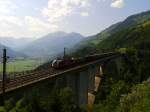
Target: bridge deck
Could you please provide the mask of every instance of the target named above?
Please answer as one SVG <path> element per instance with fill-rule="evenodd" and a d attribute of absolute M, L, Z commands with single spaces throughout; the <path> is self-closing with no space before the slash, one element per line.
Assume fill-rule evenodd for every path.
<path fill-rule="evenodd" d="M 53 78 L 65 73 L 75 70 L 91 65 L 96 63 L 106 61 L 106 60 L 114 58 L 118 56 L 118 53 L 114 53 L 114 55 L 109 56 L 109 55 L 103 58 L 96 60 L 95 60 L 91 62 L 87 62 L 84 64 L 79 65 L 71 68 L 60 70 L 56 70 L 50 67 L 48 68 L 50 69 L 45 69 L 47 70 L 43 69 L 39 70 L 30 72 L 27 74 L 23 74 L 25 75 L 10 80 L 9 83 L 6 83 L 6 93 L 17 89 L 20 88 L 31 85 L 32 84 L 39 82 L 43 80 Z M 0 84 L 0 94 L 2 94 L 2 84 Z"/>

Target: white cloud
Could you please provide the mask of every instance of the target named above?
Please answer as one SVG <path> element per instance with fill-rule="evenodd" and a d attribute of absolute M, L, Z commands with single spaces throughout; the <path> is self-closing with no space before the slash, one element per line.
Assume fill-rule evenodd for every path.
<path fill-rule="evenodd" d="M 8 16 L 1 16 L 0 19 L 0 36 L 7 36 L 24 37 L 37 37 L 37 36 L 39 37 L 46 34 L 50 32 L 52 32 L 56 31 L 58 27 L 55 25 L 50 25 L 49 22 L 42 20 L 41 20 L 38 18 L 33 17 L 29 16 L 22 17 Z"/>
<path fill-rule="evenodd" d="M 89 16 L 87 9 L 90 5 L 90 1 L 93 1 L 91 0 L 48 0 L 48 3 L 47 7 L 43 8 L 42 11 L 42 15 L 44 15 L 44 17 L 38 18 L 31 16 L 19 16 L 18 17 L 16 12 L 15 14 L 15 9 L 20 7 L 14 4 L 13 0 L 0 0 L 0 36 L 6 36 L 25 37 L 35 37 L 44 35 L 50 32 L 53 32 L 59 29 L 59 24 L 63 18 L 75 14 L 79 14 L 82 16 Z M 39 11 L 40 15 L 41 13 L 41 9 L 35 8 L 36 11 Z M 16 15 L 17 16 L 10 16 L 12 15 Z M 82 12 L 79 11 L 83 10 L 82 11 Z"/>
<path fill-rule="evenodd" d="M 57 26 L 55 25 L 51 25 L 47 22 L 45 22 L 37 18 L 32 17 L 30 16 L 26 16 L 25 19 L 25 23 L 30 31 L 37 32 L 35 31 L 42 32 L 49 30 L 51 31 L 57 29 Z"/>
<path fill-rule="evenodd" d="M 97 0 L 99 3 L 100 1 L 105 2 L 107 0 Z"/>
<path fill-rule="evenodd" d="M 114 0 L 111 5 L 111 7 L 116 8 L 120 8 L 124 7 L 124 0 Z"/>
<path fill-rule="evenodd" d="M 47 33 L 55 31 L 58 27 L 57 25 L 51 24 L 46 20 L 37 18 L 36 17 L 28 16 L 23 16 L 21 17 L 16 15 L 15 10 L 15 9 L 19 7 L 15 5 L 13 1 L 14 0 L 0 0 L 0 32 L 0 36 L 7 36 L 24 37 L 35 37 L 39 36 L 39 37 L 46 34 Z M 14 14 L 17 16 L 10 16 Z M 39 13 L 41 13 L 41 10 L 39 10 Z"/>
<path fill-rule="evenodd" d="M 13 36 L 11 35 L 15 36 L 13 35 L 17 36 L 21 36 L 19 35 L 18 34 L 22 28 L 24 24 L 22 23 L 22 19 L 14 16 L 0 16 L 0 24 L 1 22 L 0 27 L 0 36 Z"/>
<path fill-rule="evenodd" d="M 16 6 L 16 5 L 9 0 L 0 0 L 0 15 L 4 14 L 8 14 L 13 10 L 19 7 Z"/>
<path fill-rule="evenodd" d="M 20 18 L 13 16 L 0 16 L 0 22 L 2 23 L 6 23 L 12 25 L 12 24 L 18 26 L 22 26 L 23 24 L 22 25 L 22 20 Z"/>
<path fill-rule="evenodd" d="M 89 6 L 89 1 L 91 0 L 49 0 L 48 3 L 48 7 L 43 9 L 42 12 L 47 18 L 48 16 L 48 21 L 51 23 L 55 23 L 60 21 L 62 18 L 70 15 L 74 13 L 74 11 L 78 8 L 84 8 L 88 6 Z"/>
<path fill-rule="evenodd" d="M 81 12 L 80 15 L 83 16 L 89 16 L 89 13 L 87 12 Z"/>

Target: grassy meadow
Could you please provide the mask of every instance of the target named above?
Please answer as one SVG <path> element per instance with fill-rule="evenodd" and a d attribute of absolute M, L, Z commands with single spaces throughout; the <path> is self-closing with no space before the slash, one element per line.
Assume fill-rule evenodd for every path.
<path fill-rule="evenodd" d="M 7 72 L 9 73 L 16 72 L 20 72 L 28 70 L 30 70 L 34 69 L 41 64 L 42 64 L 42 61 L 38 59 L 25 59 L 23 60 L 14 60 L 10 62 L 7 63 Z M 1 62 L 0 64 L 0 72 L 1 74 L 3 70 L 3 66 Z"/>

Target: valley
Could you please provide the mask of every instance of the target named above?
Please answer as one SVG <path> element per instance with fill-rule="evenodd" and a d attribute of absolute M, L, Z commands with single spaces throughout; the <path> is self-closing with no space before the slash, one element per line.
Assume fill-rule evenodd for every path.
<path fill-rule="evenodd" d="M 43 63 L 43 61 L 39 59 L 15 59 L 7 63 L 7 73 L 12 74 L 15 72 L 15 73 L 18 72 L 22 72 L 35 69 L 37 67 Z M 0 67 L 0 73 L 2 74 L 3 69 L 2 65 L 3 66 L 1 62 Z"/>
<path fill-rule="evenodd" d="M 15 40 L 0 40 L 0 55 L 3 55 L 2 49 L 6 48 L 8 52 L 7 54 L 8 58 L 6 67 L 7 67 L 6 71 L 9 77 L 15 73 L 19 72 L 23 74 L 24 72 L 28 71 L 26 76 L 19 77 L 18 79 L 11 80 L 5 85 L 8 87 L 16 87 L 16 91 L 6 98 L 4 106 L 0 106 L 0 111 L 5 112 L 84 112 L 88 111 L 87 100 L 88 102 L 88 93 L 92 97 L 94 96 L 95 101 L 90 105 L 90 111 L 97 112 L 149 112 L 150 108 L 150 73 L 149 71 L 150 65 L 150 10 L 132 15 L 121 21 L 92 36 L 84 36 L 79 33 L 71 32 L 73 33 L 68 33 L 60 31 L 52 33 L 50 33 L 35 40 L 25 39 L 23 44 L 19 40 L 17 45 L 8 45 Z M 2 73 L 2 57 L 0 62 L 0 73 Z M 96 86 L 96 91 L 93 89 L 97 80 L 100 86 Z M 96 75 L 100 79 L 94 80 Z"/>

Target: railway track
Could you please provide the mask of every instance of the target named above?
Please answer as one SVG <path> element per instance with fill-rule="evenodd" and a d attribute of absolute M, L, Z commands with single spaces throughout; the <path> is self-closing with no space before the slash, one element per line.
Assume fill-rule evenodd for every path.
<path fill-rule="evenodd" d="M 6 92 L 10 90 L 12 89 L 10 88 L 18 87 L 22 85 L 25 85 L 26 84 L 40 79 L 43 78 L 50 76 L 54 74 L 57 74 L 59 71 L 54 70 L 53 68 L 49 68 L 48 70 L 44 70 L 43 68 L 43 70 L 35 71 L 30 72 L 27 74 L 20 75 L 20 77 L 16 77 L 15 79 L 10 79 L 9 82 L 7 82 L 5 87 L 6 91 Z M 2 91 L 2 83 L 0 83 L 0 94 Z"/>
<path fill-rule="evenodd" d="M 8 92 L 12 90 L 15 90 L 17 88 L 23 87 L 39 81 L 42 80 L 53 77 L 59 74 L 73 70 L 78 69 L 81 67 L 87 66 L 87 65 L 91 63 L 91 65 L 94 61 L 92 62 L 87 62 L 83 64 L 79 65 L 75 67 L 72 67 L 64 69 L 58 70 L 54 69 L 50 66 L 47 67 L 48 69 L 41 68 L 41 69 L 29 71 L 25 73 L 20 73 L 20 77 L 18 74 L 17 77 L 14 78 L 9 80 L 9 82 L 7 82 L 5 88 L 6 92 Z M 109 58 L 112 58 L 118 55 L 115 54 L 110 56 L 109 55 L 105 58 L 100 60 L 105 60 Z M 2 92 L 2 84 L 0 81 L 0 95 Z M 95 62 L 97 61 L 96 59 Z"/>

